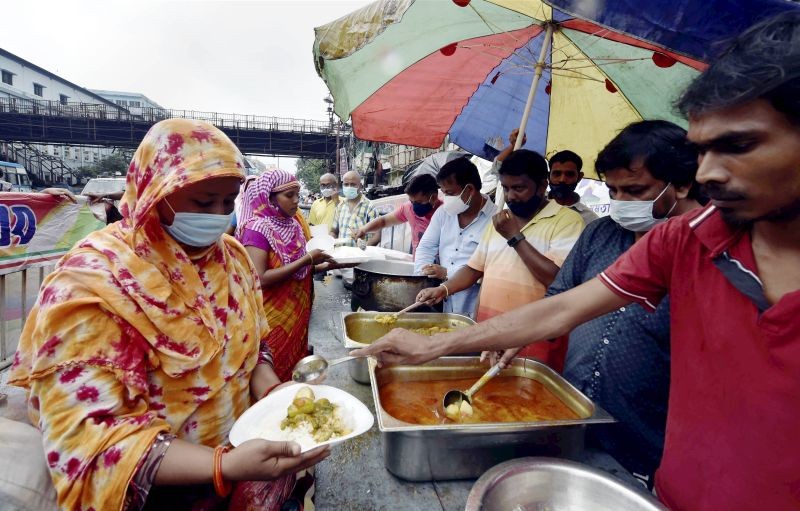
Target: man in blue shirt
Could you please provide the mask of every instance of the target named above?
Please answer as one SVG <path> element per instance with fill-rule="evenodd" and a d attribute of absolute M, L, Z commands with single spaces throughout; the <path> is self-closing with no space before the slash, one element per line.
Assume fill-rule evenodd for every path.
<path fill-rule="evenodd" d="M 437 175 L 437 182 L 444 196 L 443 203 L 432 216 L 430 223 L 419 243 L 415 256 L 415 272 L 445 281 L 467 263 L 477 247 L 483 232 L 497 209 L 494 203 L 486 196 L 480 193 L 481 185 L 480 175 L 476 166 L 466 158 L 459 158 L 444 165 Z M 445 298 L 443 308 L 444 312 L 463 314 L 474 318 L 479 294 L 480 286 L 476 284 L 469 288 Z"/>
<path fill-rule="evenodd" d="M 588 442 L 598 445 L 615 457 L 621 464 L 650 487 L 662 455 L 669 388 L 670 354 L 669 301 L 665 298 L 652 315 L 638 304 L 631 304 L 578 326 L 570 333 L 564 375 L 570 382 L 614 416 L 619 423 L 589 429 Z M 697 169 L 697 152 L 687 143 L 685 130 L 667 121 L 644 121 L 629 125 L 599 153 L 596 165 L 597 173 L 605 178 L 611 197 L 611 216 L 594 221 L 586 227 L 546 294 L 553 295 L 566 291 L 594 278 L 657 224 L 700 206 L 694 177 Z"/>

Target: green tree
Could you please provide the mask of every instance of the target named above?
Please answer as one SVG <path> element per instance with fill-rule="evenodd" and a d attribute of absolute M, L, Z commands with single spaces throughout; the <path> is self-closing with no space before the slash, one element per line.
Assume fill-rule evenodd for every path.
<path fill-rule="evenodd" d="M 89 177 L 108 176 L 113 177 L 118 173 L 124 176 L 127 172 L 130 159 L 123 154 L 115 153 L 104 157 L 99 161 L 91 165 L 85 166 L 80 169 L 82 176 Z"/>
<path fill-rule="evenodd" d="M 296 178 L 303 183 L 311 193 L 317 193 L 320 191 L 319 186 L 319 178 L 328 171 L 325 160 L 319 159 L 299 158 L 296 163 Z"/>

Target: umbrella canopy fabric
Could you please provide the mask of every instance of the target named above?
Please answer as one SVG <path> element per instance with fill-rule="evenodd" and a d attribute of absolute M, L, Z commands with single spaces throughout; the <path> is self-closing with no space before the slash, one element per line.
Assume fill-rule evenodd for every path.
<path fill-rule="evenodd" d="M 463 151 L 440 151 L 426 157 L 417 165 L 413 169 L 409 169 L 404 175 L 402 179 L 403 186 L 417 176 L 427 174 L 435 177 L 445 164 L 453 160 L 463 157 L 468 157 L 472 156 Z"/>
<path fill-rule="evenodd" d="M 590 163 L 599 151 L 625 125 L 643 119 L 667 119 L 685 126 L 685 121 L 673 110 L 673 103 L 686 86 L 704 67 L 712 41 L 733 35 L 750 24 L 754 16 L 792 7 L 786 0 L 710 0 L 718 10 L 713 21 L 707 0 L 658 0 L 636 5 L 623 0 L 606 0 L 599 11 L 586 13 L 586 0 L 381 0 L 317 29 L 314 51 L 316 69 L 333 94 L 335 111 L 343 120 L 351 117 L 356 137 L 423 147 L 439 147 L 449 133 L 451 141 L 470 152 L 491 160 L 500 144 L 520 122 L 548 25 L 554 27 L 528 123 L 526 147 L 544 154 L 570 148 Z M 684 42 L 680 30 L 691 35 Z"/>

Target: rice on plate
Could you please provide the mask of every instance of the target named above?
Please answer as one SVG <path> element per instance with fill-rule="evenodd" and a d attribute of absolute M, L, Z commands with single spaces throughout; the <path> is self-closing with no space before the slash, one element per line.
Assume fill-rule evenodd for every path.
<path fill-rule="evenodd" d="M 333 445 L 362 434 L 371 428 L 374 422 L 374 417 L 367 407 L 355 397 L 340 389 L 325 385 L 301 385 L 295 384 L 273 392 L 256 403 L 236 420 L 229 436 L 231 444 L 236 446 L 247 440 L 258 438 L 274 441 L 293 441 L 298 443 L 304 452 L 320 445 L 329 444 Z M 298 392 L 304 388 L 312 390 L 314 399 L 311 403 L 317 403 L 317 408 L 330 408 L 330 413 L 315 418 L 313 412 L 307 417 L 312 409 L 307 402 L 301 402 L 299 408 L 295 402 Z M 289 421 L 289 410 L 293 406 L 295 420 Z M 327 429 L 314 426 L 321 421 L 326 422 Z"/>

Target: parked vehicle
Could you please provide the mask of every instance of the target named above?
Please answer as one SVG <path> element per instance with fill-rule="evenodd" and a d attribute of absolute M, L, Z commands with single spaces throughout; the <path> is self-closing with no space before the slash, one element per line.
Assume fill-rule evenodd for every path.
<path fill-rule="evenodd" d="M 73 193 L 76 194 L 79 192 L 79 188 L 66 182 L 54 182 L 51 187 L 54 188 L 62 188 L 68 190 Z M 49 187 L 44 187 L 47 188 L 51 188 Z"/>
<path fill-rule="evenodd" d="M 124 191 L 126 183 L 126 177 L 102 177 L 100 178 L 93 178 L 88 181 L 82 190 L 81 195 L 94 196 L 101 196 L 113 194 Z"/>
<path fill-rule="evenodd" d="M 0 179 L 5 183 L 1 183 L 3 191 L 24 192 L 32 192 L 32 188 L 30 179 L 24 166 L 20 164 L 11 162 L 0 161 Z"/>

